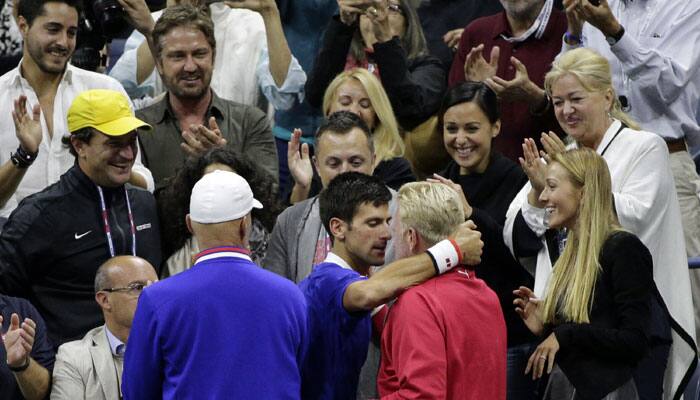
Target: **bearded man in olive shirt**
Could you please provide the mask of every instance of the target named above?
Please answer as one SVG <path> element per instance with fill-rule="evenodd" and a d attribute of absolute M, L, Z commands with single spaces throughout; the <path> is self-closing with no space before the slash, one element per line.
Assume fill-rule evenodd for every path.
<path fill-rule="evenodd" d="M 212 19 L 204 12 L 191 5 L 181 5 L 166 9 L 153 28 L 154 59 L 167 91 L 157 102 L 137 112 L 138 117 L 152 125 L 154 129 L 149 132 L 139 132 L 143 163 L 150 166 L 157 188 L 162 187 L 165 179 L 172 176 L 184 163 L 187 157 L 198 157 L 211 148 L 227 146 L 234 150 L 245 153 L 264 170 L 278 180 L 278 164 L 275 144 L 266 114 L 254 107 L 219 98 L 210 87 L 216 46 Z"/>

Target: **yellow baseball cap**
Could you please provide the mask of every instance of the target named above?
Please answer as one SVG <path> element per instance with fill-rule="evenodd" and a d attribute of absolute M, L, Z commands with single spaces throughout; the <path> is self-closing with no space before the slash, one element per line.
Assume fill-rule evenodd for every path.
<path fill-rule="evenodd" d="M 86 127 L 92 127 L 109 136 L 119 136 L 124 135 L 138 128 L 153 129 L 150 125 L 134 117 L 133 112 L 127 99 L 121 92 L 103 89 L 94 89 L 82 92 L 75 98 L 68 111 L 67 119 L 69 132 L 73 132 Z"/>

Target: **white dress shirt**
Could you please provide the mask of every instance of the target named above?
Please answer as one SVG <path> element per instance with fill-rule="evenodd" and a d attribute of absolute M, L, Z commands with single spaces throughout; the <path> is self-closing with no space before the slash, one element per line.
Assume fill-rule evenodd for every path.
<path fill-rule="evenodd" d="M 644 130 L 656 133 L 666 139 L 686 138 L 692 156 L 700 153 L 700 127 L 695 114 L 700 108 L 700 30 L 698 26 L 700 19 L 700 0 L 608 0 L 611 10 L 625 30 L 623 37 L 611 47 L 601 31 L 586 22 L 583 28 L 583 46 L 594 49 L 610 61 L 614 87 L 618 95 L 626 96 L 630 106 L 628 113 L 638 122 Z M 563 50 L 572 48 L 564 43 Z"/>
<path fill-rule="evenodd" d="M 126 94 L 120 83 L 108 76 L 80 69 L 68 64 L 57 90 L 53 106 L 53 135 L 49 135 L 44 113 L 40 116 L 43 135 L 37 158 L 27 170 L 15 193 L 0 210 L 0 216 L 7 217 L 23 198 L 37 192 L 58 181 L 61 175 L 74 165 L 75 159 L 61 140 L 64 136 L 69 136 L 67 120 L 67 113 L 75 97 L 83 91 L 94 89 L 112 89 Z M 14 108 L 13 101 L 23 94 L 27 97 L 27 108 L 30 116 L 32 112 L 31 108 L 39 102 L 35 91 L 21 75 L 20 69 L 22 62 L 19 66 L 0 77 L 0 149 L 0 164 L 6 163 L 19 146 L 11 113 Z M 132 170 L 138 173 L 146 179 L 149 191 L 153 191 L 154 183 L 150 171 L 142 165 L 139 152 Z"/>
<path fill-rule="evenodd" d="M 221 3 L 210 4 L 216 43 L 216 52 L 212 79 L 210 85 L 221 98 L 248 105 L 258 105 L 259 89 L 276 109 L 290 109 L 298 101 L 303 101 L 303 90 L 306 80 L 306 75 L 297 60 L 292 56 L 285 81 L 281 87 L 277 87 L 269 69 L 269 57 L 265 27 L 261 14 L 245 9 L 233 9 Z M 137 82 L 137 50 L 146 38 L 135 30 L 126 41 L 124 52 L 110 72 L 110 76 L 116 78 L 128 91 L 132 98 L 155 97 L 166 90 L 159 75 L 155 69 L 139 86 Z M 157 21 L 164 11 L 152 12 L 153 19 Z M 137 108 L 144 108 L 153 101 L 138 102 Z"/>

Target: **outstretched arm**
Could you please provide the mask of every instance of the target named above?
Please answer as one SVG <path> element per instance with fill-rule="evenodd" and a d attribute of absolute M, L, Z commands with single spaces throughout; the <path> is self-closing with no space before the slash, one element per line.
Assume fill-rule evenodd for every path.
<path fill-rule="evenodd" d="M 31 107 L 31 116 L 27 111 L 27 97 L 23 95 L 14 100 L 14 109 L 11 114 L 15 127 L 15 133 L 20 144 L 17 153 L 13 153 L 15 158 L 20 158 L 17 166 L 12 160 L 8 161 L 0 167 L 0 207 L 4 206 L 7 202 L 14 194 L 17 188 L 31 164 L 38 154 L 39 148 L 42 138 L 42 130 L 40 122 L 41 111 L 38 103 Z"/>
<path fill-rule="evenodd" d="M 454 263 L 449 268 L 459 265 L 457 259 L 461 258 L 466 265 L 474 265 L 479 264 L 483 246 L 480 235 L 472 221 L 467 221 L 460 226 L 453 238 L 462 254 L 458 254 L 456 250 L 449 241 L 443 241 L 430 248 L 428 252 L 393 262 L 376 273 L 368 279 L 355 282 L 349 285 L 345 291 L 343 298 L 343 306 L 349 312 L 368 310 L 385 303 L 399 294 L 402 290 L 418 284 L 435 275 L 437 269 L 444 273 L 442 267 L 437 267 L 433 257 L 436 253 L 450 255 L 449 251 L 454 251 Z M 437 257 L 437 263 L 441 263 L 442 257 Z"/>

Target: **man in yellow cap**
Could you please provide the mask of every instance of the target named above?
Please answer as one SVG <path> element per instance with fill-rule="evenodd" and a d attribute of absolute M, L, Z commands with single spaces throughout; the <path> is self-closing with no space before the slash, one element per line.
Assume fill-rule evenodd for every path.
<path fill-rule="evenodd" d="M 94 301 L 93 282 L 97 268 L 106 260 L 117 255 L 127 254 L 144 258 L 158 269 L 161 261 L 159 231 L 155 200 L 148 191 L 127 184 L 137 153 L 136 128 L 146 128 L 147 124 L 134 117 L 126 97 L 118 91 L 97 89 L 83 92 L 76 97 L 68 112 L 68 125 L 71 135 L 63 141 L 69 143 L 71 152 L 75 157 L 75 164 L 54 184 L 42 191 L 26 198 L 11 215 L 0 236 L 0 292 L 29 299 L 45 318 L 50 338 L 56 347 L 66 341 L 80 338 L 89 330 L 103 324 L 102 314 Z"/>

